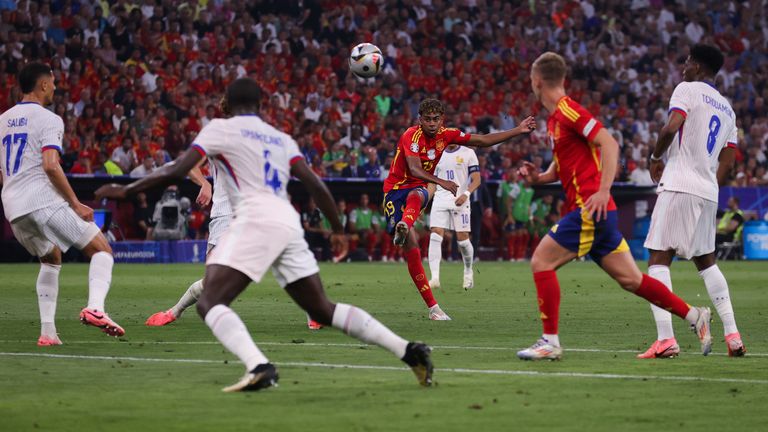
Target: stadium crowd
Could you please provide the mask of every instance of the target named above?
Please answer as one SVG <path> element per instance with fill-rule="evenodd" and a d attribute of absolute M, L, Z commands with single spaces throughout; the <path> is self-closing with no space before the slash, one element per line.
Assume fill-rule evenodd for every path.
<path fill-rule="evenodd" d="M 400 134 L 416 121 L 418 103 L 427 95 L 439 98 L 447 104 L 446 123 L 469 132 L 508 129 L 527 114 L 536 115 L 541 125 L 530 137 L 478 153 L 482 178 L 510 182 L 521 159 L 546 168 L 553 153 L 546 138 L 545 115 L 533 98 L 528 79 L 529 64 L 544 50 L 561 52 L 572 66 L 568 86 L 570 95 L 599 117 L 621 144 L 621 166 L 616 179 L 643 185 L 651 184 L 646 161 L 666 117 L 669 98 L 680 77 L 688 46 L 701 41 L 719 46 L 727 58 L 715 84 L 732 102 L 740 129 L 734 186 L 768 185 L 766 146 L 768 139 L 768 8 L 765 0 L 733 1 L 653 0 L 534 1 L 466 0 L 283 1 L 279 0 L 115 0 L 0 0 L 0 111 L 6 110 L 21 98 L 14 76 L 25 61 L 42 60 L 52 64 L 58 87 L 52 109 L 66 120 L 63 163 L 68 173 L 142 176 L 172 159 L 192 143 L 197 132 L 219 113 L 218 103 L 227 84 L 238 77 L 252 76 L 266 89 L 260 116 L 295 137 L 314 171 L 322 177 L 385 178 Z M 381 75 L 365 80 L 351 76 L 346 65 L 350 47 L 367 40 L 383 49 L 386 61 Z"/>

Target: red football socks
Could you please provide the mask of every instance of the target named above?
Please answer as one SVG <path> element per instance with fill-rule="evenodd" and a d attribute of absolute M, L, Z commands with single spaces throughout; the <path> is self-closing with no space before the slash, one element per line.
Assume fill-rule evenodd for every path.
<path fill-rule="evenodd" d="M 418 219 L 422 204 L 421 200 L 421 196 L 417 193 L 412 192 L 408 196 L 406 200 L 406 205 L 403 214 L 402 221 L 406 223 L 410 229 L 416 221 Z"/>
<path fill-rule="evenodd" d="M 558 334 L 559 308 L 561 295 L 558 279 L 554 270 L 532 273 L 536 287 L 541 320 L 543 325 L 543 333 L 555 335 Z"/>
<path fill-rule="evenodd" d="M 641 285 L 638 290 L 633 293 L 647 300 L 651 303 L 676 315 L 684 319 L 690 309 L 690 306 L 666 287 L 662 282 L 643 273 Z"/>
<path fill-rule="evenodd" d="M 408 270 L 414 283 L 428 307 L 434 306 L 437 302 L 434 298 L 433 294 L 426 277 L 422 262 L 420 250 L 417 246 L 416 248 L 412 248 L 404 252 L 404 255 L 407 262 Z"/>

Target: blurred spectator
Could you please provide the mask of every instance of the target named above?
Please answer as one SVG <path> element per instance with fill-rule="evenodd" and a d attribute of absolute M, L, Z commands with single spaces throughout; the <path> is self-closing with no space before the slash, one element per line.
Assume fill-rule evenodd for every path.
<path fill-rule="evenodd" d="M 739 201 L 737 197 L 733 196 L 728 199 L 727 208 L 720 216 L 717 224 L 716 239 L 715 241 L 718 246 L 725 242 L 741 241 L 741 232 L 745 221 L 744 214 L 739 208 Z"/>
<path fill-rule="evenodd" d="M 632 171 L 630 175 L 629 180 L 632 184 L 640 186 L 648 186 L 655 185 L 651 178 L 650 173 L 647 167 L 647 163 L 646 159 L 642 158 L 637 160 L 637 167 Z"/>
<path fill-rule="evenodd" d="M 148 153 L 143 159 L 141 164 L 140 164 L 129 173 L 130 177 L 135 178 L 145 177 L 151 173 L 154 169 L 154 161 L 152 157 Z"/>

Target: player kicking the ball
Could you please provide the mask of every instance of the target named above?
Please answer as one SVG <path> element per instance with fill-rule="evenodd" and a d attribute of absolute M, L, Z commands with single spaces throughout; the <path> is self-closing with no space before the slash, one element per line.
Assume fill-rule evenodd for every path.
<path fill-rule="evenodd" d="M 442 243 L 445 236 L 450 244 L 451 239 L 448 235 L 450 230 L 455 231 L 464 266 L 463 271 L 463 289 L 471 289 L 474 285 L 472 268 L 474 257 L 474 251 L 470 238 L 471 228 L 470 219 L 471 215 L 469 197 L 481 184 L 478 160 L 474 150 L 451 143 L 445 150 L 435 170 L 435 175 L 440 179 L 454 182 L 458 187 L 456 196 L 439 186 L 432 183 L 428 184 L 429 193 L 434 196 L 430 218 L 429 266 L 431 275 L 429 283 L 431 288 L 440 288 L 440 264 L 442 256 Z"/>
<path fill-rule="evenodd" d="M 532 65 L 531 76 L 532 89 L 536 97 L 550 114 L 547 125 L 548 135 L 553 147 L 554 159 L 547 171 L 541 173 L 530 163 L 526 163 L 519 171 L 532 184 L 545 184 L 560 180 L 565 191 L 566 199 L 561 219 L 542 240 L 534 252 L 531 263 L 543 328 L 543 335 L 534 345 L 517 353 L 518 357 L 525 360 L 560 359 L 562 351 L 558 335 L 560 291 L 556 270 L 575 258 L 588 255 L 623 288 L 688 321 L 699 337 L 703 354 L 708 355 L 711 349 L 710 310 L 703 307 L 691 307 L 665 287 L 660 281 L 642 273 L 638 268 L 617 226 L 616 207 L 610 193 L 617 166 L 618 144 L 597 119 L 565 94 L 564 83 L 567 68 L 564 59 L 556 53 L 548 52 L 541 55 Z"/>
<path fill-rule="evenodd" d="M 678 85 L 671 96 L 668 121 L 660 132 L 651 161 L 651 173 L 653 180 L 659 183 L 658 195 L 645 245 L 650 251 L 648 273 L 661 281 L 672 291 L 670 266 L 675 255 L 693 260 L 724 326 L 725 339 L 729 356 L 743 356 L 746 351 L 736 325 L 727 282 L 716 263 L 715 250 L 716 219 L 719 185 L 725 182 L 734 162 L 738 131 L 734 112 L 729 103 L 712 84 L 715 76 L 723 64 L 723 55 L 716 47 L 696 44 L 691 50 L 683 71 L 684 82 Z M 651 347 L 637 358 L 673 357 L 680 353 L 680 348 L 675 338 L 669 312 L 652 305 L 652 311 L 657 327 L 658 337 Z M 662 157 L 667 152 L 668 162 L 665 168 Z"/>
<path fill-rule="evenodd" d="M 305 240 L 299 215 L 287 199 L 286 187 L 291 176 L 295 176 L 305 185 L 332 226 L 336 239 L 344 233 L 332 196 L 326 186 L 308 167 L 294 140 L 260 119 L 258 115 L 261 90 L 254 80 L 244 78 L 233 81 L 226 90 L 226 101 L 232 117 L 228 119 L 215 119 L 203 128 L 192 146 L 175 162 L 128 186 L 108 185 L 97 190 L 96 196 L 121 199 L 149 188 L 170 183 L 185 176 L 204 157 L 210 158 L 221 173 L 220 184 L 225 188 L 234 209 L 234 216 L 229 227 L 207 260 L 202 293 L 197 304 L 198 311 L 217 339 L 244 363 L 247 372 L 240 381 L 222 390 L 228 392 L 256 390 L 274 386 L 279 377 L 275 367 L 255 344 L 243 322 L 228 305 L 253 281 L 258 283 L 270 267 L 278 282 L 301 308 L 320 324 L 332 326 L 364 342 L 378 345 L 388 350 L 412 368 L 420 384 L 428 386 L 432 383 L 431 350 L 426 344 L 405 341 L 363 310 L 350 305 L 330 302 L 323 289 L 316 261 Z"/>
<path fill-rule="evenodd" d="M 19 72 L 19 82 L 23 96 L 22 102 L 0 115 L 0 136 L 5 157 L 0 168 L 2 172 L 2 200 L 5 216 L 10 222 L 14 235 L 30 254 L 39 257 L 41 265 L 36 285 L 41 323 L 41 334 L 37 342 L 39 346 L 62 345 L 55 328 L 55 317 L 63 252 L 74 246 L 91 259 L 88 277 L 89 293 L 87 307 L 80 312 L 81 323 L 101 328 L 109 336 L 123 336 L 124 329 L 109 318 L 104 309 L 105 300 L 110 287 L 114 260 L 110 245 L 93 220 L 93 210 L 79 201 L 67 180 L 59 162 L 64 126 L 62 118 L 42 107 L 52 102 L 55 88 L 54 78 L 50 66 L 40 63 L 29 63 Z"/>
<path fill-rule="evenodd" d="M 404 255 L 412 279 L 429 309 L 429 319 L 434 320 L 450 320 L 449 316 L 442 310 L 434 298 L 430 285 L 426 279 L 417 237 L 412 228 L 430 197 L 426 187 L 429 182 L 440 186 L 452 195 L 456 195 L 458 187 L 455 182 L 438 178 L 432 174 L 446 147 L 453 144 L 481 147 L 487 147 L 500 143 L 518 135 L 531 132 L 536 126 L 533 117 L 528 117 L 512 130 L 483 135 L 469 135 L 455 128 L 443 128 L 444 105 L 436 99 L 425 99 L 419 105 L 419 125 L 409 128 L 400 138 L 388 177 L 384 181 L 384 195 L 383 209 L 387 222 L 387 230 L 390 235 L 394 234 L 393 243 L 404 248 Z"/>

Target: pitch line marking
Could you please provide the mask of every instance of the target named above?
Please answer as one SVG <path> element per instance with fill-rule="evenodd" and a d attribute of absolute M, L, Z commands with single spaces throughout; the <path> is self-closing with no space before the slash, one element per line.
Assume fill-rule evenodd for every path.
<path fill-rule="evenodd" d="M 326 343 L 304 342 L 255 342 L 256 345 L 273 346 L 300 346 L 323 347 L 337 347 L 358 348 L 375 347 L 375 345 L 362 344 L 358 343 Z M 117 342 L 121 343 L 155 345 L 221 345 L 216 341 L 134 341 L 125 339 Z M 517 351 L 521 348 L 494 346 L 472 346 L 450 345 L 429 345 L 434 349 L 505 351 Z M 567 352 L 606 353 L 640 353 L 642 350 L 634 350 L 587 348 L 571 348 L 567 347 L 563 349 Z M 64 340 L 64 344 L 111 344 L 116 343 L 114 340 L 108 340 L 74 341 Z M 0 340 L 0 344 L 9 343 L 27 343 L 27 340 Z M 752 357 L 768 357 L 768 353 L 758 353 L 748 352 L 747 356 Z M 701 355 L 697 352 L 692 351 L 690 352 L 681 352 L 681 355 Z M 727 353 L 710 353 L 709 356 L 727 356 Z"/>
<path fill-rule="evenodd" d="M 548 372 L 517 370 L 457 368 L 438 368 L 435 372 L 444 373 L 456 373 L 494 375 L 526 376 L 599 379 L 640 380 L 678 381 L 687 382 L 700 382 L 733 383 L 768 385 L 768 380 L 756 379 L 720 378 L 684 376 L 633 375 L 598 373 L 561 372 Z M 23 353 L 0 352 L 0 356 L 11 357 L 35 357 L 65 359 L 89 360 L 126 361 L 177 363 L 212 364 L 221 364 L 222 360 L 192 359 L 172 359 L 137 357 L 99 356 L 37 353 Z M 277 366 L 327 368 L 398 371 L 407 371 L 410 369 L 404 367 L 324 363 L 314 362 L 275 362 Z"/>

